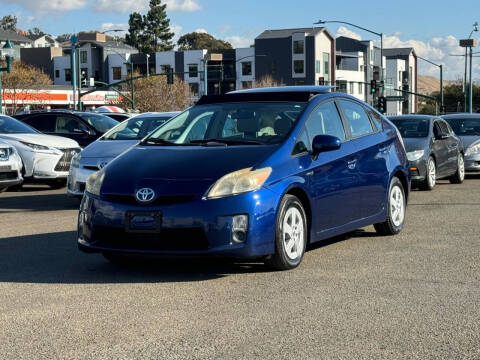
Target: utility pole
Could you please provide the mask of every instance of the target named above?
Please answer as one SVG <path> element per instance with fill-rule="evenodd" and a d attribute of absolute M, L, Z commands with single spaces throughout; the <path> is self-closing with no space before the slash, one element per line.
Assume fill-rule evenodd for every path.
<path fill-rule="evenodd" d="M 470 48 L 470 58 L 469 87 L 469 91 L 468 98 L 469 102 L 468 107 L 468 112 L 472 113 L 472 109 L 473 103 L 472 104 L 473 97 L 472 90 L 472 82 L 473 84 L 472 77 L 472 61 L 473 55 L 472 48 L 477 46 L 477 41 L 478 40 L 469 38 L 470 39 L 466 39 L 460 40 L 460 44 L 458 44 L 462 47 L 465 47 L 467 53 L 468 48 Z M 465 57 L 465 62 L 467 62 L 467 57 Z M 466 107 L 466 103 L 465 106 L 465 111 L 467 111 Z M 465 86 L 465 91 L 467 91 L 466 88 Z M 466 78 L 466 73 L 465 75 L 465 80 Z"/>
<path fill-rule="evenodd" d="M 3 57 L 4 55 L 7 65 L 6 67 L 1 67 L 0 70 L 0 114 L 3 114 L 3 110 L 2 101 L 3 103 L 2 94 L 2 84 L 1 80 L 2 76 L 2 72 L 6 71 L 7 73 L 11 73 L 11 68 L 12 58 L 14 54 L 14 49 L 13 49 L 9 40 L 7 40 L 4 46 L 1 51 Z"/>
<path fill-rule="evenodd" d="M 470 58 L 469 81 L 469 113 L 472 113 L 473 98 L 473 94 L 472 83 L 473 83 L 472 76 L 472 47 L 470 47 Z M 475 47 L 476 45 L 476 41 L 475 41 L 474 45 Z"/>

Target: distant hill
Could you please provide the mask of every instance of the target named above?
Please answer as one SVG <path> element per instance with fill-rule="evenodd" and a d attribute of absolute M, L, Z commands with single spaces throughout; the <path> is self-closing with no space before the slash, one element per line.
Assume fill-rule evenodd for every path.
<path fill-rule="evenodd" d="M 419 75 L 418 76 L 418 92 L 422 94 L 431 94 L 432 92 L 439 91 L 440 89 L 440 80 L 437 78 L 431 76 Z M 444 86 L 451 84 L 456 83 L 456 81 L 444 80 Z"/>

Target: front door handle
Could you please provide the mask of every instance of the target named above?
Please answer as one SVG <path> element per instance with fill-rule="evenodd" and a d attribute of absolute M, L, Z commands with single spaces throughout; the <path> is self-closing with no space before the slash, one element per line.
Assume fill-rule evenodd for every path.
<path fill-rule="evenodd" d="M 357 159 L 354 159 L 347 162 L 348 169 L 349 168 L 351 170 L 355 169 L 357 161 Z"/>

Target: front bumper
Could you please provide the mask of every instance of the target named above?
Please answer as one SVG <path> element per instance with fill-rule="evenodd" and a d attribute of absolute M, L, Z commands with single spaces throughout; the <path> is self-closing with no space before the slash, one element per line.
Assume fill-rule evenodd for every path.
<path fill-rule="evenodd" d="M 81 205 L 78 220 L 78 247 L 85 252 L 108 252 L 143 255 L 168 256 L 219 256 L 239 258 L 256 258 L 274 253 L 276 211 L 279 200 L 279 195 L 268 189 L 263 188 L 254 192 L 217 199 L 205 200 L 197 198 L 190 202 L 158 206 L 142 206 L 117 203 L 95 197 L 86 192 Z M 162 219 L 161 231 L 153 234 L 139 234 L 125 231 L 127 211 L 160 211 Z M 233 215 L 248 214 L 248 227 L 245 242 L 237 243 L 232 239 L 232 223 Z"/>
<path fill-rule="evenodd" d="M 23 162 L 25 167 L 25 176 L 34 180 L 39 180 L 66 179 L 69 171 L 71 159 L 81 149 L 76 148 L 74 149 L 61 149 L 58 153 L 40 152 L 36 152 L 32 151 L 27 154 L 24 154 Z"/>
<path fill-rule="evenodd" d="M 71 196 L 83 196 L 85 189 L 86 182 L 89 176 L 95 172 L 94 170 L 86 169 L 83 167 L 71 167 L 68 175 L 67 182 L 67 194 Z"/>
<path fill-rule="evenodd" d="M 470 172 L 480 172 L 480 154 L 474 154 L 465 157 L 465 171 Z"/>
<path fill-rule="evenodd" d="M 11 154 L 8 160 L 0 160 L 0 189 L 11 186 L 17 185 L 23 182 L 23 178 L 21 172 L 21 162 L 17 154 Z"/>
<path fill-rule="evenodd" d="M 414 161 L 409 161 L 409 170 L 411 175 L 411 179 L 412 183 L 416 183 L 424 181 L 426 179 L 427 171 L 427 160 L 426 160 L 422 158 L 421 159 Z"/>

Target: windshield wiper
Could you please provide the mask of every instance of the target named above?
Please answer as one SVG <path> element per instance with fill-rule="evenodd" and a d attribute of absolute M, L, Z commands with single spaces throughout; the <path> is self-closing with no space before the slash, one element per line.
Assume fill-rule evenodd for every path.
<path fill-rule="evenodd" d="M 143 145 L 147 145 L 151 144 L 158 145 L 171 146 L 175 146 L 180 145 L 160 138 L 148 138 L 146 139 L 139 144 Z"/>
<path fill-rule="evenodd" d="M 208 139 L 196 140 L 192 140 L 188 143 L 192 144 L 211 145 L 215 146 L 216 145 L 263 145 L 263 143 L 257 141 L 241 140 L 233 140 L 223 139 L 212 138 Z"/>

